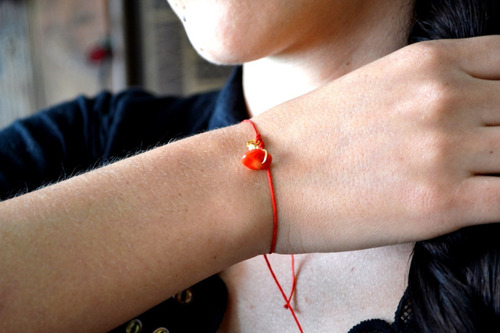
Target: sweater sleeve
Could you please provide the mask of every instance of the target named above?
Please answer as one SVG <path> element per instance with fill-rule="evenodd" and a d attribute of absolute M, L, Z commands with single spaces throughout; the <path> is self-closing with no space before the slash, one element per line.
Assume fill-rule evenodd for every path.
<path fill-rule="evenodd" d="M 30 117 L 16 121 L 0 132 L 0 199 L 5 199 L 26 192 L 67 177 L 90 167 L 98 162 L 109 136 L 109 132 L 115 110 L 111 106 L 112 95 L 106 93 L 102 93 L 92 99 L 80 97 L 73 101 L 64 103 L 41 111 Z"/>
<path fill-rule="evenodd" d="M 116 95 L 104 92 L 93 98 L 80 97 L 74 100 L 41 111 L 27 118 L 18 120 L 0 132 L 0 201 L 67 178 L 71 176 L 170 141 L 205 130 L 217 96 L 214 92 L 186 98 L 157 97 L 138 89 L 131 89 Z"/>

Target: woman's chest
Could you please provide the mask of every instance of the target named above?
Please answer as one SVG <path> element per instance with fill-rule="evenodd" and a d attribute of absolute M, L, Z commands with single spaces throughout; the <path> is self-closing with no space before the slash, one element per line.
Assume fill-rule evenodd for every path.
<path fill-rule="evenodd" d="M 392 322 L 397 307 L 406 287 L 406 274 L 412 245 L 399 245 L 390 247 L 345 253 L 300 255 L 295 257 L 296 288 L 291 303 L 305 332 L 348 332 L 351 327 L 366 319 L 377 318 Z M 290 312 L 284 308 L 285 302 L 268 269 L 263 257 L 256 257 L 232 267 L 220 274 L 228 289 L 228 306 L 220 332 L 299 332 L 297 326 Z M 273 255 L 268 257 L 284 292 L 288 295 L 292 287 L 292 277 L 290 256 Z"/>

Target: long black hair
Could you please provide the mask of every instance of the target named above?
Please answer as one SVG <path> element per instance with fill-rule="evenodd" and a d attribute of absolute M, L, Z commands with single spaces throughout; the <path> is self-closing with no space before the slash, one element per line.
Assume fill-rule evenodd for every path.
<path fill-rule="evenodd" d="M 409 272 L 409 285 L 408 289 L 410 306 L 419 331 L 424 333 L 431 332 L 483 332 L 500 331 L 500 223 L 467 228 L 429 241 L 417 242 L 415 246 Z M 462 38 L 492 34 L 500 34 L 500 0 L 415 0 L 414 24 L 409 37 L 409 43 L 435 39 Z"/>

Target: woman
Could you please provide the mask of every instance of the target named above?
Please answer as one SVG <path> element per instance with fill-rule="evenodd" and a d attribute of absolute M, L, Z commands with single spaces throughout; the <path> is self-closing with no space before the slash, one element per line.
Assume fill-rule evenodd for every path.
<path fill-rule="evenodd" d="M 208 59 L 221 63 L 243 63 L 243 76 L 238 72 L 222 93 L 183 100 L 156 99 L 139 92 L 114 98 L 104 94 L 94 100 L 80 99 L 14 125 L 1 133 L 4 192 L 18 192 L 25 185 L 29 190 L 63 175 L 108 161 L 154 143 L 241 121 L 245 117 L 252 117 L 274 159 L 272 169 L 279 221 L 276 248 L 277 253 L 311 253 L 297 257 L 297 286 L 291 303 L 304 330 L 345 332 L 365 320 L 376 317 L 390 322 L 406 288 L 405 277 L 413 241 L 426 239 L 472 225 L 499 221 L 500 181 L 488 175 L 499 173 L 496 80 L 500 74 L 498 55 L 500 40 L 496 37 L 427 43 L 404 48 L 413 23 L 414 5 L 411 1 L 385 0 L 376 2 L 323 0 L 294 2 L 280 1 L 201 2 L 171 1 L 197 50 Z M 269 251 L 273 215 L 265 173 L 246 170 L 238 161 L 245 143 L 255 135 L 246 122 L 175 142 L 46 188 L 2 202 L 0 208 L 2 325 L 5 329 L 105 331 L 125 322 L 152 306 L 218 271 L 229 293 L 227 308 L 221 293 L 204 294 L 221 281 L 209 279 L 172 299 L 183 306 L 197 303 L 198 291 L 209 300 L 187 316 L 195 325 L 209 317 L 205 328 L 224 331 L 294 331 L 297 325 L 287 312 L 261 257 L 243 261 Z M 288 286 L 289 257 L 270 258 L 284 286 Z M 370 321 L 352 329 L 363 332 L 393 329 L 381 321 Z M 424 310 L 408 325 L 421 325 L 431 311 Z M 152 311 L 160 326 L 172 316 Z M 414 285 L 410 281 L 410 297 L 418 298 Z M 88 124 L 75 136 L 76 124 Z M 400 332 L 406 329 L 400 320 L 395 326 Z M 454 4 L 456 12 L 466 11 Z M 182 326 L 176 330 L 194 331 Z"/>

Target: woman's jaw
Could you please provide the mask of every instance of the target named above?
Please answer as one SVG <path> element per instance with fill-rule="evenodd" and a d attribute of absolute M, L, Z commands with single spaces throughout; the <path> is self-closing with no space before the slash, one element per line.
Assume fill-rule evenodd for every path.
<path fill-rule="evenodd" d="M 295 1 L 283 0 L 167 0 L 182 22 L 193 46 L 201 56 L 212 63 L 225 65 L 244 64 L 244 86 L 245 96 L 251 115 L 255 115 L 285 101 L 304 94 L 405 45 L 413 11 L 413 0 L 381 0 L 376 3 L 364 0 L 345 1 L 341 0 L 299 0 Z"/>

